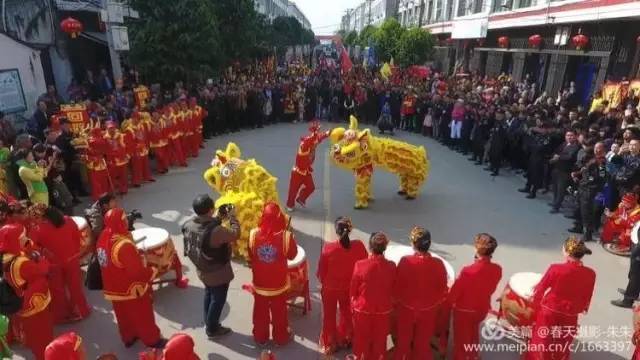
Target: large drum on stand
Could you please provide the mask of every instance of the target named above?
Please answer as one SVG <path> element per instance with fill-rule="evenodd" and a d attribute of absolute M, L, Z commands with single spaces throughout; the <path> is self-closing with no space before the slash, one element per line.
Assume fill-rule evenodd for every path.
<path fill-rule="evenodd" d="M 440 310 L 436 324 L 436 331 L 433 338 L 430 339 L 432 347 L 434 350 L 434 355 L 441 359 L 446 359 L 448 344 L 450 317 L 450 309 L 444 305 Z M 404 245 L 389 245 L 385 252 L 385 258 L 397 264 L 399 264 L 402 257 L 414 254 L 415 251 L 412 247 Z M 447 282 L 449 287 L 451 287 L 455 280 L 455 272 L 453 267 L 445 260 L 440 256 L 430 251 L 432 257 L 440 259 L 444 264 L 447 274 Z M 396 329 L 395 314 L 392 313 L 392 337 L 394 336 Z"/>
<path fill-rule="evenodd" d="M 311 310 L 311 303 L 309 287 L 308 268 L 308 264 L 305 251 L 299 244 L 297 247 L 297 256 L 292 260 L 288 260 L 287 264 L 288 266 L 288 275 L 290 284 L 290 288 L 288 294 L 290 301 L 289 306 L 299 307 L 301 306 L 295 304 L 295 300 L 299 297 L 303 297 L 304 301 L 302 308 L 304 314 Z"/>
<path fill-rule="evenodd" d="M 147 266 L 151 266 L 157 269 L 156 281 L 170 270 L 171 270 L 174 262 L 174 258 L 177 254 L 172 240 L 169 234 L 166 230 L 159 228 L 144 228 L 131 231 L 135 243 L 138 250 L 141 254 Z M 174 281 L 175 280 L 159 281 L 155 283 Z"/>
<path fill-rule="evenodd" d="M 79 260 L 80 260 L 81 265 L 85 265 L 88 261 L 90 255 L 94 250 L 95 245 L 92 238 L 92 233 L 87 220 L 83 217 L 77 216 L 73 216 L 72 219 L 75 222 L 79 229 L 81 234 L 81 244 L 80 251 L 81 255 Z"/>
<path fill-rule="evenodd" d="M 522 272 L 512 275 L 500 298 L 500 309 L 498 313 L 498 320 L 502 319 L 506 320 L 507 324 L 506 329 L 514 331 L 514 335 L 523 338 L 526 334 L 515 333 L 515 331 L 532 326 L 535 319 L 535 312 L 531 299 L 535 287 L 541 280 L 542 274 L 530 272 Z M 501 326 L 505 327 L 502 323 Z"/>

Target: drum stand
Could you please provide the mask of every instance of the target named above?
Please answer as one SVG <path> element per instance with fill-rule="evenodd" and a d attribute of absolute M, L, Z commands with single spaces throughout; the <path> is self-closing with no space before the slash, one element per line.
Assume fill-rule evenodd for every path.
<path fill-rule="evenodd" d="M 304 316 L 307 312 L 311 311 L 311 302 L 309 286 L 309 282 L 310 281 L 306 280 L 301 294 L 292 294 L 287 301 L 287 305 L 294 308 L 301 309 Z M 303 303 L 299 305 L 296 301 L 298 297 L 303 297 Z"/>
<path fill-rule="evenodd" d="M 484 325 L 482 326 L 487 326 L 495 334 L 498 328 L 503 332 L 505 338 L 510 339 L 519 343 L 527 343 L 531 336 L 532 335 L 525 332 L 523 332 L 521 327 L 516 327 L 510 324 L 507 319 L 502 317 L 502 311 L 501 309 L 497 311 L 491 309 L 488 314 L 495 316 L 495 318 L 491 318 L 489 317 L 485 318 Z M 533 326 L 525 327 L 526 328 L 531 329 Z M 498 298 L 498 302 L 500 301 Z"/>

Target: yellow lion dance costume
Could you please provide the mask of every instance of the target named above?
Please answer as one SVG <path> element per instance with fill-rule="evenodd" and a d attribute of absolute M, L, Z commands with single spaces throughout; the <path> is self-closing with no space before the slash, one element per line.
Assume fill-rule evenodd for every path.
<path fill-rule="evenodd" d="M 351 115 L 349 129 L 336 128 L 331 131 L 330 139 L 333 145 L 330 154 L 333 161 L 339 167 L 353 171 L 356 179 L 355 192 L 355 209 L 363 209 L 368 207 L 369 200 L 372 199 L 370 187 L 374 166 L 379 166 L 399 176 L 400 182 L 400 189 L 398 193 L 409 199 L 415 199 L 427 178 L 429 170 L 429 163 L 424 146 L 416 146 L 403 142 L 386 138 L 373 137 L 368 128 L 359 132 L 357 119 Z"/>
<path fill-rule="evenodd" d="M 225 151 L 217 150 L 214 158 L 209 169 L 205 171 L 204 178 L 208 185 L 221 195 L 215 204 L 216 208 L 225 204 L 233 204 L 236 209 L 236 215 L 241 226 L 241 236 L 233 250 L 234 256 L 248 260 L 248 246 L 250 230 L 258 226 L 259 220 L 265 203 L 271 201 L 279 203 L 278 195 L 276 187 L 277 178 L 270 174 L 253 159 L 245 160 L 240 159 L 241 155 L 239 147 L 234 143 L 229 143 Z"/>

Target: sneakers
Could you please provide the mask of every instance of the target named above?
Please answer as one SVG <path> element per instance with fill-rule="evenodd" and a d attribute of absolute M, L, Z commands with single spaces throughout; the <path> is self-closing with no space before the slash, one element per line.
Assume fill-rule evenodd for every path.
<path fill-rule="evenodd" d="M 163 338 L 161 338 L 154 344 L 150 346 L 151 348 L 158 349 L 163 349 L 166 345 L 168 341 L 167 339 Z"/>
<path fill-rule="evenodd" d="M 217 328 L 217 330 L 212 333 L 207 332 L 207 335 L 209 339 L 212 339 L 217 338 L 226 335 L 232 332 L 233 331 L 229 328 L 221 325 Z"/>
<path fill-rule="evenodd" d="M 629 308 L 629 309 L 633 307 L 633 300 L 627 299 L 621 299 L 619 300 L 615 300 L 611 301 L 611 304 L 618 307 L 625 308 Z"/>
<path fill-rule="evenodd" d="M 294 208 L 288 207 L 286 207 L 287 212 L 293 212 L 294 210 Z"/>

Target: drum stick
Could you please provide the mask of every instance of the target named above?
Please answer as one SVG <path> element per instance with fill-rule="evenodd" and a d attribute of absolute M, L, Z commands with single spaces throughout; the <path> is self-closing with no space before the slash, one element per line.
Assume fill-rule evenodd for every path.
<path fill-rule="evenodd" d="M 147 239 L 147 236 L 143 235 L 142 237 L 138 239 L 134 239 L 134 243 L 137 244 Z M 147 248 L 143 249 L 146 250 L 146 249 Z"/>

